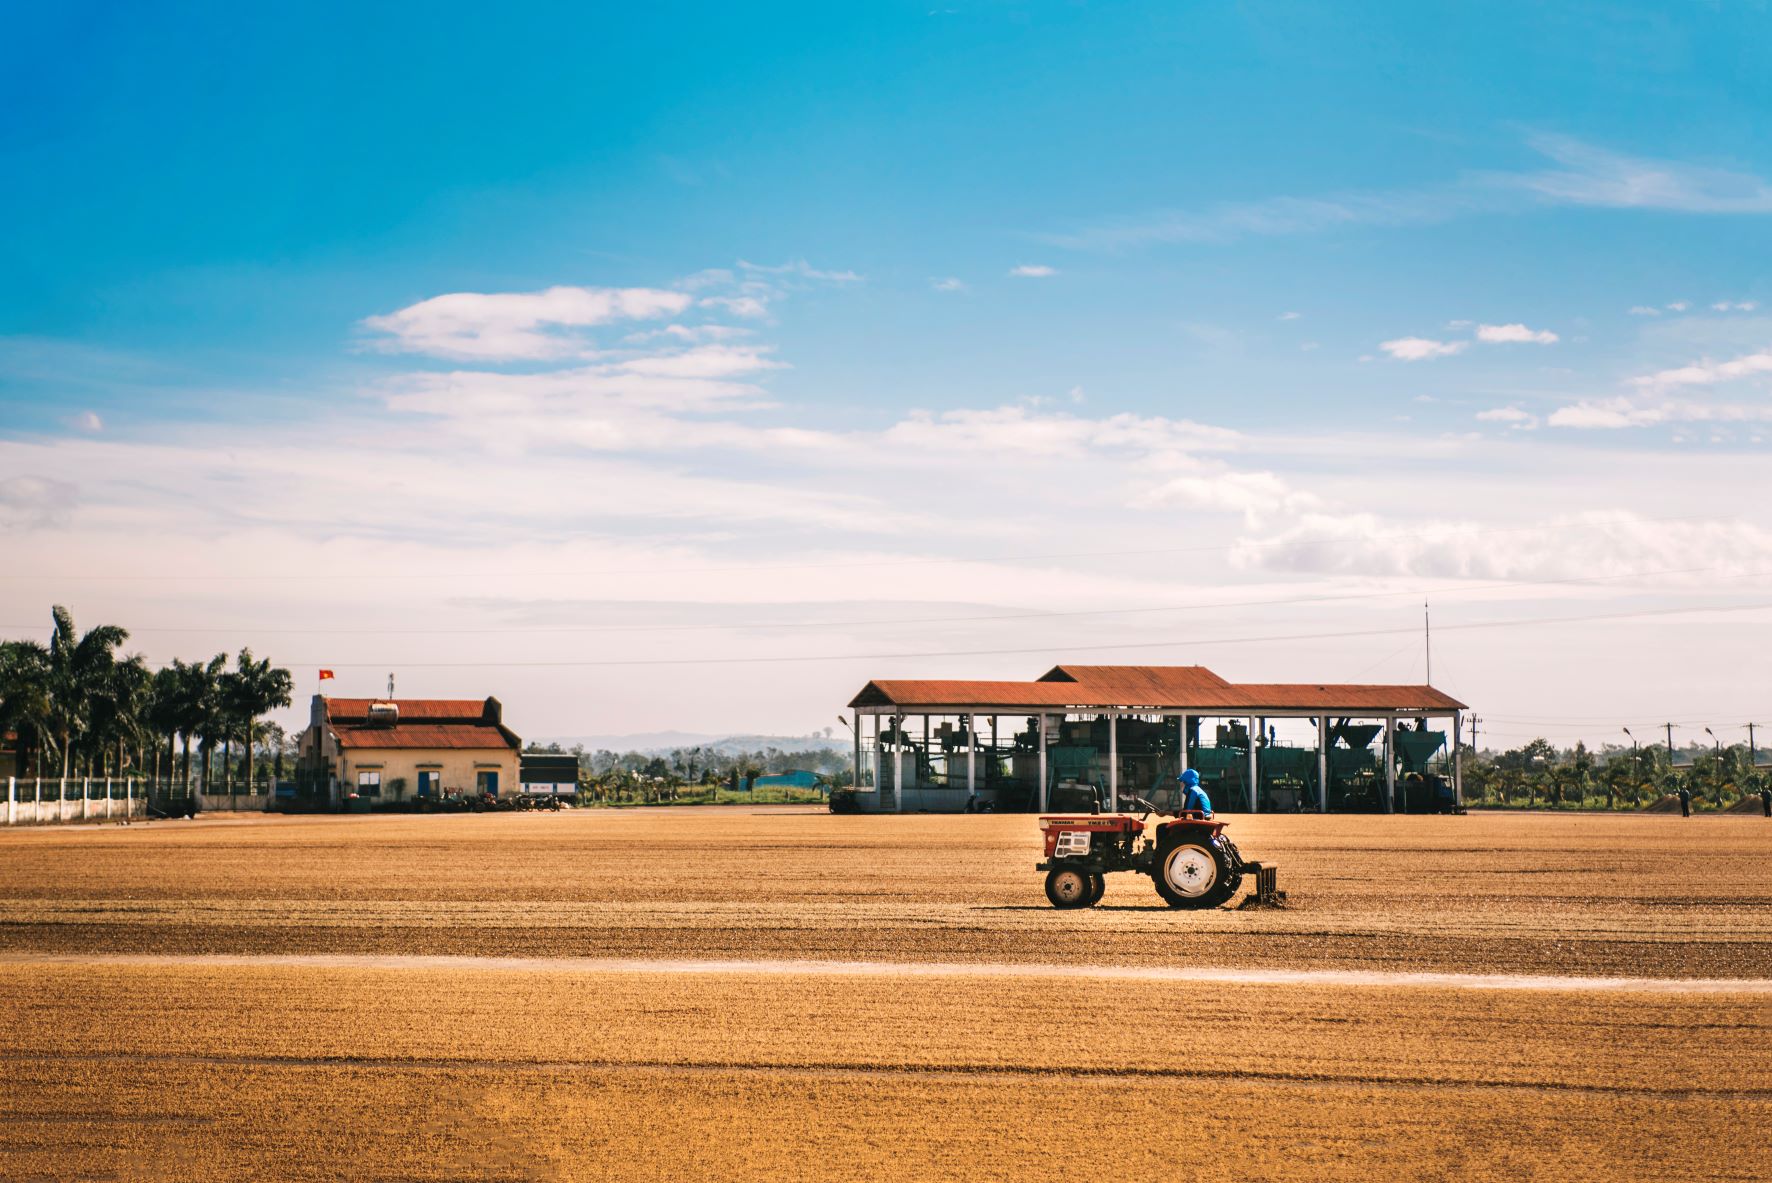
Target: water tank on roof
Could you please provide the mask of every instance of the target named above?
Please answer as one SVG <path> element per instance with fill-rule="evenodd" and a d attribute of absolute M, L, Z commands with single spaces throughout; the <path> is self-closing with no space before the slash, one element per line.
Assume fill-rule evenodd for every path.
<path fill-rule="evenodd" d="M 367 714 L 367 722 L 372 726 L 382 726 L 391 727 L 396 725 L 399 720 L 399 709 L 397 703 L 390 701 L 380 701 L 370 703 Z"/>

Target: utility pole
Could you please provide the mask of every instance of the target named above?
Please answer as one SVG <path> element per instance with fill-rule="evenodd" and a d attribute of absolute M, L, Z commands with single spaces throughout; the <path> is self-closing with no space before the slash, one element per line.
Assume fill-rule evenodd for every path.
<path fill-rule="evenodd" d="M 1424 599 L 1424 638 L 1426 683 L 1431 686 L 1431 618 L 1428 600 Z"/>
<path fill-rule="evenodd" d="M 1675 761 L 1672 733 L 1674 727 L 1670 722 L 1665 725 L 1666 729 L 1669 766 L 1672 767 Z"/>
<path fill-rule="evenodd" d="M 1751 722 L 1746 725 L 1749 735 L 1749 768 L 1757 766 L 1757 757 L 1755 743 L 1755 724 Z"/>
<path fill-rule="evenodd" d="M 1480 723 L 1480 718 L 1473 713 L 1470 719 L 1471 725 L 1471 746 L 1473 750 L 1473 757 L 1480 751 L 1478 741 L 1478 727 Z"/>

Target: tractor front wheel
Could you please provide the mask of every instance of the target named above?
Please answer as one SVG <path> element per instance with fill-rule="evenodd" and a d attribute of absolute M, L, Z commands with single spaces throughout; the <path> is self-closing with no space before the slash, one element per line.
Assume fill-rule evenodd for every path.
<path fill-rule="evenodd" d="M 1090 889 L 1088 901 L 1088 906 L 1092 907 L 1099 904 L 1105 892 L 1105 875 L 1101 874 L 1090 875 Z"/>
<path fill-rule="evenodd" d="M 1164 851 L 1159 857 L 1153 878 L 1157 891 L 1169 906 L 1176 908 L 1201 909 L 1218 907 L 1233 895 L 1239 883 L 1232 875 L 1229 857 L 1214 842 L 1182 842 Z"/>
<path fill-rule="evenodd" d="M 1045 892 L 1050 903 L 1057 909 L 1071 909 L 1087 907 L 1093 903 L 1092 877 L 1080 871 L 1068 868 L 1055 868 L 1048 873 L 1045 883 Z"/>

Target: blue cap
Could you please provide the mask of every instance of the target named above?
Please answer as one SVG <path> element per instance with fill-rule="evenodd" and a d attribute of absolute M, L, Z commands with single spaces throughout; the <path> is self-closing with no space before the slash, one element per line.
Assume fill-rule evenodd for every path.
<path fill-rule="evenodd" d="M 1194 770 L 1190 768 L 1181 772 L 1177 779 L 1181 783 L 1191 787 L 1197 787 L 1200 780 L 1198 773 Z"/>

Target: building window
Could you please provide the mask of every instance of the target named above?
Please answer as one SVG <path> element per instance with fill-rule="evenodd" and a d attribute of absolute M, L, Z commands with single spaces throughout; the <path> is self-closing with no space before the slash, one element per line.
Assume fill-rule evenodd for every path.
<path fill-rule="evenodd" d="M 430 797 L 439 795 L 439 773 L 435 771 L 420 770 L 417 775 L 417 796 L 422 797 Z"/>
<path fill-rule="evenodd" d="M 357 791 L 358 796 L 364 798 L 378 798 L 381 794 L 381 772 L 377 770 L 359 771 Z"/>
<path fill-rule="evenodd" d="M 495 770 L 478 770 L 476 774 L 476 786 L 478 794 L 493 796 L 497 796 L 499 787 L 499 771 Z"/>

